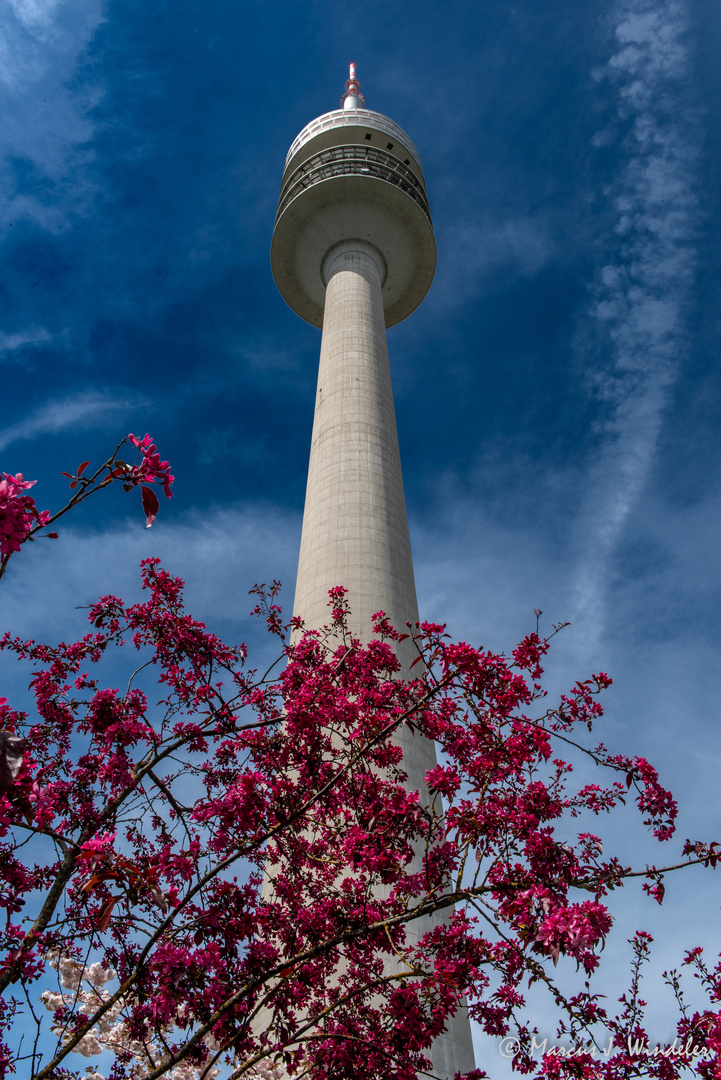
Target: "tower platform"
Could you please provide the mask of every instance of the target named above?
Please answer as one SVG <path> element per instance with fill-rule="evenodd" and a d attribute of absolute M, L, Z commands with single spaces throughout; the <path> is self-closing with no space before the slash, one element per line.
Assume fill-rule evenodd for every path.
<path fill-rule="evenodd" d="M 325 261 L 337 243 L 360 240 L 375 247 L 382 260 L 382 300 L 386 327 L 393 326 L 408 316 L 424 298 L 432 282 L 436 264 L 436 248 L 423 173 L 417 150 L 407 134 L 389 118 L 364 108 L 334 110 L 309 123 L 293 141 L 286 160 L 271 250 L 271 265 L 276 284 L 289 306 L 308 322 L 322 327 L 325 302 Z"/>

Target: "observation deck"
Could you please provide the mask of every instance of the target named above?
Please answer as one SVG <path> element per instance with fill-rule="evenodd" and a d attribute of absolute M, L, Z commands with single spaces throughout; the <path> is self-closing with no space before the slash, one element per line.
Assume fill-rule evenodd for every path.
<path fill-rule="evenodd" d="M 287 155 L 271 247 L 271 267 L 277 286 L 289 306 L 309 323 L 322 327 L 325 301 L 324 261 L 332 249 L 342 243 L 347 249 L 355 239 L 378 250 L 383 267 L 382 298 L 386 328 L 399 323 L 415 309 L 427 293 L 435 273 L 436 249 L 424 177 L 417 149 L 402 128 L 384 114 L 346 103 L 347 107 L 324 114 L 307 125 L 294 140 Z"/>

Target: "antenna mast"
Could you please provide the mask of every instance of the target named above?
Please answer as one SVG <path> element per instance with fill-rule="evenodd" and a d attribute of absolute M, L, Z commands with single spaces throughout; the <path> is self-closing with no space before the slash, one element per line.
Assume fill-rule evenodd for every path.
<path fill-rule="evenodd" d="M 355 62 L 350 62 L 349 67 L 349 78 L 345 84 L 345 92 L 341 98 L 341 105 L 345 110 L 353 109 L 364 108 L 366 103 L 365 98 L 361 91 L 361 85 L 356 74 L 356 66 Z"/>

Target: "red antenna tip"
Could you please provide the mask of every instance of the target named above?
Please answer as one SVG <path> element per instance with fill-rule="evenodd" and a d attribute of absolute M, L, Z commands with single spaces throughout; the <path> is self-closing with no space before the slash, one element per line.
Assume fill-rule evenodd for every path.
<path fill-rule="evenodd" d="M 341 100 L 341 104 L 344 109 L 349 109 L 365 107 L 365 98 L 361 91 L 361 84 L 357 77 L 355 62 L 350 62 L 349 67 L 349 78 L 346 82 L 345 87 L 345 92 L 342 96 Z"/>

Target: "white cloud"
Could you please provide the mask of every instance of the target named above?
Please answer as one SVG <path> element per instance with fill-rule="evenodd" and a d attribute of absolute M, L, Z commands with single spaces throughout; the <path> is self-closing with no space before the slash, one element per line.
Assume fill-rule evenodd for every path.
<path fill-rule="evenodd" d="M 80 205 L 93 194 L 82 169 L 88 153 L 82 146 L 90 140 L 93 129 L 89 116 L 94 91 L 85 85 L 82 97 L 70 85 L 79 59 L 103 18 L 104 0 L 86 0 L 79 5 L 57 0 L 11 0 L 0 27 L 0 84 L 3 88 L 0 104 L 0 211 L 3 222 L 28 217 L 47 229 L 56 229 L 66 223 L 67 211 Z M 63 182 L 63 198 L 51 208 L 45 198 L 31 193 L 16 193 L 13 166 L 16 161 L 30 162 L 44 178 Z"/>
<path fill-rule="evenodd" d="M 20 21 L 30 26 L 37 27 L 47 26 L 52 20 L 55 10 L 61 0 L 9 0 L 9 4 Z"/>
<path fill-rule="evenodd" d="M 448 233 L 448 249 L 453 252 L 453 258 L 440 261 L 433 293 L 434 303 L 453 308 L 480 293 L 484 282 L 501 272 L 506 271 L 524 278 L 534 278 L 554 255 L 554 242 L 545 221 L 524 217 L 498 222 L 461 222 Z"/>
<path fill-rule="evenodd" d="M 120 398 L 93 391 L 88 391 L 43 405 L 18 423 L 0 430 L 0 451 L 4 450 L 13 443 L 49 434 L 54 434 L 72 427 L 88 429 L 102 424 L 110 412 L 115 416 L 124 410 L 132 408 L 142 403 L 138 396 Z"/>
<path fill-rule="evenodd" d="M 4 61 L 0 76 L 7 86 L 20 90 L 39 84 L 47 74 L 59 73 L 58 69 L 65 68 L 67 74 L 72 69 L 78 56 L 103 18 L 104 0 L 84 0 L 83 5 L 72 5 L 61 0 L 9 0 L 9 10 L 4 21 L 0 38 L 0 53 Z"/>
<path fill-rule="evenodd" d="M 7 352 L 12 352 L 23 347 L 42 344 L 51 340 L 53 336 L 44 328 L 34 328 L 12 334 L 5 334 L 0 332 L 0 354 Z"/>
<path fill-rule="evenodd" d="M 695 192 L 695 163 L 698 156 L 697 111 L 688 94 L 693 65 L 686 43 L 689 16 L 686 6 L 671 0 L 651 5 L 645 0 L 623 0 L 617 5 L 615 36 L 619 46 L 608 62 L 605 73 L 617 90 L 618 117 L 633 121 L 632 132 L 620 149 L 626 156 L 608 195 L 617 216 L 616 231 L 620 236 L 617 262 L 604 266 L 598 275 L 591 310 L 601 336 L 607 336 L 613 358 L 609 369 L 598 374 L 597 391 L 610 409 L 595 470 L 589 480 L 590 495 L 580 516 L 577 533 L 581 556 L 577 577 L 575 607 L 586 628 L 589 650 L 594 650 L 605 624 L 605 600 L 610 561 L 624 531 L 630 513 L 643 490 L 653 462 L 670 385 L 675 381 L 685 352 L 686 336 L 682 312 L 693 274 L 698 207 Z M 613 143 L 612 133 L 602 132 L 595 141 L 598 146 Z"/>
<path fill-rule="evenodd" d="M 2 594 L 2 630 L 43 640 L 80 637 L 88 631 L 83 614 L 76 606 L 89 605 L 108 592 L 133 603 L 141 599 L 139 563 L 146 558 L 159 556 L 165 569 L 187 581 L 186 608 L 190 613 L 227 636 L 245 637 L 255 632 L 265 645 L 265 634 L 248 615 L 255 603 L 247 593 L 253 584 L 279 578 L 284 584 L 284 607 L 291 610 L 300 536 L 300 515 L 265 506 L 242 506 L 218 507 L 203 514 L 192 512 L 179 519 L 173 517 L 175 500 L 163 504 L 155 526 L 147 531 L 136 491 L 125 496 L 131 518 L 111 530 L 80 531 L 75 525 L 58 523 L 58 541 L 36 541 L 14 556 L 0 586 Z M 104 498 L 115 498 L 111 491 Z"/>

